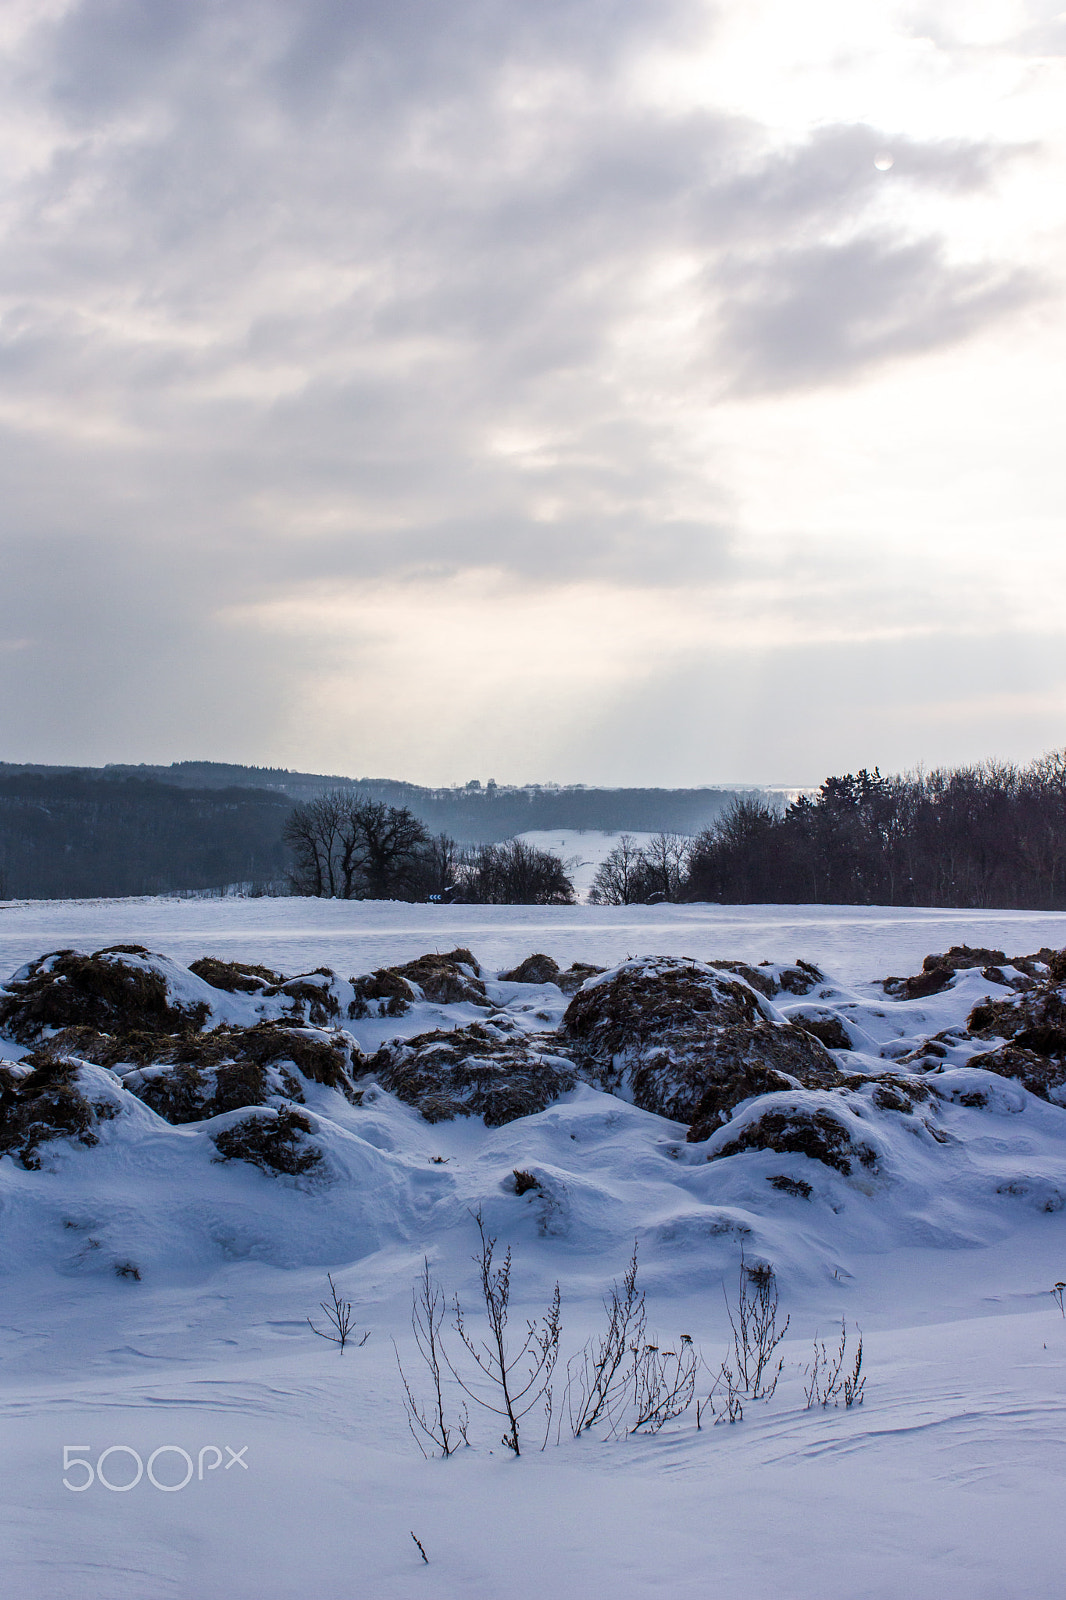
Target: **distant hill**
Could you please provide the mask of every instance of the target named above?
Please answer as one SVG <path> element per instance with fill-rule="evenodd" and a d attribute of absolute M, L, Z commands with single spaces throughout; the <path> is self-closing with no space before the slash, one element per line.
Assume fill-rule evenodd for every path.
<path fill-rule="evenodd" d="M 95 769 L 0 762 L 0 897 L 29 898 L 145 894 L 220 887 L 237 882 L 281 882 L 287 865 L 280 832 L 293 803 L 333 787 L 350 787 L 392 805 L 409 807 L 433 833 L 445 832 L 464 844 L 496 841 L 535 829 L 695 833 L 712 822 L 737 791 L 723 788 L 686 789 L 479 785 L 432 789 L 395 780 L 360 778 L 213 762 L 179 762 L 168 766 L 118 765 Z"/>
<path fill-rule="evenodd" d="M 292 803 L 281 793 L 244 788 L 185 788 L 140 778 L 0 769 L 0 898 L 70 898 L 151 894 L 219 887 L 236 882 L 265 884 L 283 881 L 287 862 L 280 835 Z"/>

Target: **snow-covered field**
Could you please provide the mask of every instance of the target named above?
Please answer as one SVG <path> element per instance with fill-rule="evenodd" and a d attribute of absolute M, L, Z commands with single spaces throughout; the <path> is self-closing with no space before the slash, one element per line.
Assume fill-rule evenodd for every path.
<path fill-rule="evenodd" d="M 112 942 L 140 943 L 185 962 L 206 954 L 269 964 L 291 974 L 325 964 L 343 975 L 413 958 L 424 951 L 468 946 L 486 968 L 507 968 L 537 949 L 551 954 L 562 966 L 577 960 L 606 964 L 647 952 L 754 961 L 809 959 L 850 983 L 874 980 L 892 971 L 915 971 L 926 953 L 965 942 L 1016 949 L 1066 945 L 1066 914 L 784 905 L 733 906 L 527 907 L 409 905 L 395 902 L 319 901 L 298 898 L 193 900 L 144 898 L 112 900 L 0 902 L 0 974 L 40 953 L 66 945 L 89 950 Z"/>
<path fill-rule="evenodd" d="M 859 1077 L 846 1112 L 877 1158 L 849 1175 L 807 1157 L 760 1150 L 707 1159 L 753 1112 L 743 1106 L 707 1144 L 686 1144 L 685 1127 L 582 1082 L 538 1113 L 487 1130 L 478 1118 L 429 1122 L 393 1095 L 370 1087 L 356 1106 L 322 1084 L 304 1085 L 324 1169 L 307 1181 L 213 1160 L 209 1132 L 234 1121 L 165 1123 L 103 1067 L 83 1068 L 116 1111 L 91 1149 L 65 1138 L 42 1146 L 40 1171 L 0 1157 L 0 1570 L 11 1595 L 96 1600 L 283 1600 L 306 1595 L 541 1600 L 547 1595 L 808 1600 L 1047 1600 L 1064 1592 L 1066 1322 L 1049 1290 L 1066 1276 L 1066 1108 L 966 1063 L 978 1046 L 957 1031 L 991 985 L 976 967 L 924 1000 L 888 999 L 877 979 L 919 971 L 924 955 L 966 942 L 1019 954 L 1066 946 L 1066 915 L 807 907 L 441 908 L 286 900 L 132 901 L 0 905 L 0 980 L 49 949 L 141 943 L 183 965 L 204 954 L 268 965 L 289 974 L 330 966 L 345 997 L 349 976 L 461 945 L 474 951 L 497 1025 L 525 1035 L 557 1025 L 568 1002 L 556 986 L 502 982 L 495 976 L 533 952 L 606 966 L 643 954 L 817 963 L 826 978 L 802 1000 L 784 991 L 763 1009 L 780 1021 L 815 1006 L 845 1020 L 854 1048 L 833 1058 Z M 539 1315 L 559 1279 L 565 1356 L 597 1328 L 602 1293 L 622 1275 L 636 1239 L 650 1323 L 665 1348 L 688 1334 L 706 1359 L 705 1393 L 729 1337 L 723 1287 L 733 1296 L 741 1259 L 773 1262 L 789 1324 L 782 1377 L 772 1400 L 747 1402 L 741 1423 L 696 1426 L 694 1407 L 652 1437 L 529 1437 L 518 1461 L 501 1445 L 499 1420 L 474 1411 L 468 1450 L 424 1461 L 407 1431 L 393 1339 L 412 1381 L 425 1391 L 409 1327 L 411 1286 L 424 1257 L 476 1326 L 476 1208 L 513 1257 L 514 1322 Z M 864 1337 L 864 1404 L 806 1409 L 804 1373 L 816 1333 L 831 1345 L 843 1319 Z M 881 1114 L 860 1085 L 936 1034 L 945 1035 L 933 1112 Z M 407 1015 L 343 1022 L 367 1051 L 390 1036 L 471 1025 L 487 1010 L 420 1000 Z M 341 1353 L 310 1332 L 330 1271 L 369 1340 Z M 212 991 L 213 1021 L 251 1022 L 265 1001 Z M 767 1182 L 781 1174 L 812 1189 L 808 1199 Z M 514 1169 L 536 1175 L 539 1187 L 516 1195 Z M 178 973 L 174 992 L 196 999 L 198 981 Z M 0 1054 L 15 1062 L 26 1048 L 7 1040 Z"/>
<path fill-rule="evenodd" d="M 621 833 L 596 830 L 530 830 L 520 835 L 521 839 L 537 848 L 551 852 L 563 860 L 580 902 L 586 901 L 598 868 L 620 841 Z M 655 837 L 654 833 L 629 831 L 628 836 L 638 849 L 644 848 Z"/>

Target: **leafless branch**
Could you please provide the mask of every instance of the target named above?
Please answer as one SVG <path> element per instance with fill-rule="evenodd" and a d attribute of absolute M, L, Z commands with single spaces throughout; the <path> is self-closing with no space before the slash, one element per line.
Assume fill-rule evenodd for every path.
<path fill-rule="evenodd" d="M 309 1325 L 317 1335 L 337 1344 L 342 1351 L 350 1340 L 354 1340 L 359 1348 L 365 1344 L 370 1336 L 368 1329 L 359 1339 L 355 1339 L 355 1334 L 352 1327 L 352 1306 L 350 1302 L 339 1297 L 331 1275 L 327 1274 L 331 1295 L 331 1301 L 321 1301 L 321 1307 L 334 1331 L 330 1332 L 319 1328 L 308 1318 Z"/>

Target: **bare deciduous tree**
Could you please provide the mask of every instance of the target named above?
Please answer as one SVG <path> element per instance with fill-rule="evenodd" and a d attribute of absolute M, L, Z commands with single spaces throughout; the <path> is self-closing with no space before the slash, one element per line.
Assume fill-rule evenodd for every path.
<path fill-rule="evenodd" d="M 593 904 L 624 905 L 639 903 L 643 896 L 644 864 L 643 853 L 630 833 L 622 833 L 617 844 L 603 860 L 595 873 L 589 895 L 589 902 Z"/>
<path fill-rule="evenodd" d="M 355 790 L 338 788 L 297 804 L 284 826 L 283 839 L 295 857 L 290 879 L 296 892 L 319 897 L 354 898 L 404 897 L 417 890 L 420 866 L 420 853 L 428 837 L 424 825 L 405 807 L 396 808 L 362 796 Z"/>
<path fill-rule="evenodd" d="M 459 861 L 456 877 L 458 899 L 468 903 L 485 904 L 573 904 L 574 889 L 563 862 L 558 856 L 516 838 L 501 843 L 480 845 L 463 853 Z"/>
<path fill-rule="evenodd" d="M 687 872 L 691 841 L 681 834 L 660 832 L 651 839 L 642 851 L 648 894 L 673 902 L 680 899 Z"/>
<path fill-rule="evenodd" d="M 620 835 L 619 842 L 603 861 L 595 874 L 589 896 L 590 903 L 620 905 L 646 903 L 650 900 L 679 901 L 685 886 L 691 840 L 677 833 L 659 833 L 641 848 L 631 834 Z"/>
<path fill-rule="evenodd" d="M 461 852 L 456 840 L 446 833 L 441 832 L 428 839 L 419 852 L 417 876 L 427 899 L 451 898 L 454 894 L 461 860 Z"/>

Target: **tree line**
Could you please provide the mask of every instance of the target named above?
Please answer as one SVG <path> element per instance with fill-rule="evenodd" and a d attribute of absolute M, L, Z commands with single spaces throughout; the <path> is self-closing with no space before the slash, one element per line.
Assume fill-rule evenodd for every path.
<path fill-rule="evenodd" d="M 441 899 L 477 903 L 567 904 L 574 900 L 573 884 L 560 857 L 517 839 L 466 845 L 431 827 L 408 806 L 391 804 L 349 784 L 297 803 L 277 790 L 181 788 L 149 779 L 11 771 L 0 773 L 0 898 L 159 894 L 240 884 L 265 890 L 353 898 Z M 865 770 L 827 779 L 818 790 L 780 809 L 758 794 L 737 795 L 722 814 L 698 832 L 661 832 L 642 845 L 625 833 L 597 873 L 590 899 L 603 905 L 682 901 L 826 903 L 1033 909 L 1066 909 L 1066 749 L 1024 766 L 995 762 L 891 777 Z"/>
<path fill-rule="evenodd" d="M 337 788 L 295 805 L 285 824 L 282 837 L 292 855 L 288 878 L 294 894 L 345 899 L 389 899 L 480 904 L 571 904 L 575 898 L 573 885 L 559 856 L 516 839 L 461 848 L 447 833 L 434 834 L 408 809 L 365 797 L 352 788 Z"/>
<path fill-rule="evenodd" d="M 661 835 L 650 852 L 625 836 L 598 872 L 592 894 L 604 903 L 634 903 L 658 898 L 729 903 L 805 903 L 1013 909 L 1060 909 L 1066 907 L 1066 749 L 1023 766 L 993 761 L 925 773 L 885 776 L 877 769 L 828 778 L 814 795 L 802 795 L 782 810 L 755 796 L 738 796 L 716 822 L 687 841 Z M 675 888 L 667 892 L 666 860 L 672 848 Z"/>

